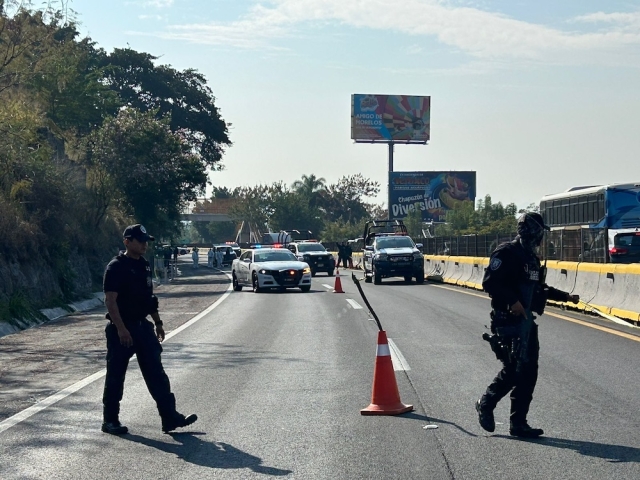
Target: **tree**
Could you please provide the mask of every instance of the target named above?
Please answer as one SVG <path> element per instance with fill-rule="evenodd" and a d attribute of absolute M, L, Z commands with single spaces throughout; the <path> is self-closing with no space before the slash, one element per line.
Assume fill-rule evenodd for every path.
<path fill-rule="evenodd" d="M 325 214 L 327 221 L 332 221 L 341 220 L 349 222 L 357 222 L 363 218 L 367 217 L 371 217 L 370 206 L 364 201 L 368 197 L 375 197 L 379 192 L 380 188 L 378 182 L 372 181 L 364 177 L 360 173 L 355 175 L 342 177 L 336 184 L 332 184 L 326 187 L 326 192 L 320 205 Z"/>
<path fill-rule="evenodd" d="M 89 166 L 111 177 L 121 206 L 137 220 L 156 232 L 164 232 L 165 236 L 172 236 L 180 232 L 181 212 L 189 201 L 195 201 L 196 197 L 204 191 L 207 180 L 205 168 L 197 156 L 193 154 L 189 145 L 177 134 L 171 132 L 166 122 L 158 121 L 154 112 L 143 113 L 131 107 L 121 111 L 116 118 L 108 119 L 100 129 L 90 136 L 87 146 L 88 153 L 87 162 Z"/>
<path fill-rule="evenodd" d="M 103 82 L 118 94 L 124 105 L 138 109 L 143 112 L 153 112 L 157 119 L 167 117 L 171 130 L 180 134 L 183 139 L 200 157 L 205 166 L 212 169 L 218 169 L 225 147 L 231 145 L 228 135 L 228 125 L 222 118 L 215 104 L 215 98 L 203 75 L 192 69 L 178 71 L 167 65 L 156 66 L 154 62 L 159 58 L 152 55 L 127 48 L 115 50 L 110 54 L 100 51 L 100 64 L 104 71 Z"/>
<path fill-rule="evenodd" d="M 326 180 L 322 177 L 318 178 L 313 173 L 308 176 L 303 174 L 301 180 L 296 180 L 292 185 L 293 190 L 300 196 L 304 198 L 309 206 L 316 207 L 321 199 L 325 189 Z"/>
<path fill-rule="evenodd" d="M 320 210 L 302 201 L 301 202 L 300 194 L 286 189 L 275 189 L 271 192 L 272 196 L 272 201 L 273 213 L 270 217 L 269 222 L 272 231 L 276 231 L 287 229 L 309 230 L 317 236 L 322 231 L 324 224 Z"/>
<path fill-rule="evenodd" d="M 404 223 L 407 228 L 408 234 L 415 239 L 423 236 L 422 231 L 423 220 L 422 217 L 422 211 L 419 207 L 420 203 L 416 203 L 410 210 L 408 215 L 404 218 Z"/>

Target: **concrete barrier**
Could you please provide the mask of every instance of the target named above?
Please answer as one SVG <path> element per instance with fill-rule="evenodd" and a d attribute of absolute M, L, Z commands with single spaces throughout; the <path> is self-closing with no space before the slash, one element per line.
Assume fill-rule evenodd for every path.
<path fill-rule="evenodd" d="M 456 283 L 457 285 L 462 286 L 469 287 L 471 278 L 473 274 L 474 266 L 474 257 L 458 257 L 457 260 L 462 271 L 461 275 L 458 279 Z"/>
<path fill-rule="evenodd" d="M 549 261 L 547 264 L 547 275 L 546 284 L 567 292 L 572 293 L 576 286 L 578 264 L 574 262 L 554 261 Z"/>
<path fill-rule="evenodd" d="M 612 305 L 610 313 L 616 316 L 637 322 L 640 321 L 640 265 L 636 264 L 630 265 L 618 265 L 614 272 L 614 280 L 616 292 L 616 296 L 611 304 Z"/>
<path fill-rule="evenodd" d="M 428 280 L 440 282 L 444 282 L 449 268 L 448 256 L 425 256 L 425 261 L 428 260 L 431 264 L 429 270 L 429 274 L 425 274 Z"/>
<path fill-rule="evenodd" d="M 461 257 L 455 256 L 451 256 L 447 261 L 448 265 L 447 274 L 444 280 L 446 284 L 447 283 L 457 285 L 459 280 L 463 276 L 464 272 L 463 263 L 460 262 Z"/>
<path fill-rule="evenodd" d="M 576 284 L 573 292 L 572 293 L 580 295 L 582 302 L 577 306 L 581 310 L 588 310 L 593 300 L 597 296 L 600 280 L 601 264 L 585 263 L 579 263 L 577 266 L 577 275 Z"/>
<path fill-rule="evenodd" d="M 625 265 L 615 264 L 602 264 L 549 261 L 546 283 L 560 290 L 579 295 L 582 301 L 577 306 L 571 303 L 565 304 L 567 307 L 584 311 L 591 311 L 595 310 L 631 321 L 640 322 L 640 264 Z M 425 256 L 425 268 L 429 267 L 427 279 L 482 290 L 482 279 L 489 262 L 488 258 L 448 256 Z M 548 302 L 552 304 L 562 305 L 562 302 Z"/>
<path fill-rule="evenodd" d="M 482 283 L 483 278 L 485 269 L 488 267 L 489 259 L 480 257 L 473 257 L 472 274 L 467 282 L 466 286 L 478 290 L 483 290 Z"/>

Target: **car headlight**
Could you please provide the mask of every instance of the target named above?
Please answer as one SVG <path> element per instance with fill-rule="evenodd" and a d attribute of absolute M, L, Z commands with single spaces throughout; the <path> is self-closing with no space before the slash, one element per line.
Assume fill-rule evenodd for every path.
<path fill-rule="evenodd" d="M 422 259 L 423 257 L 423 255 L 419 252 L 414 252 L 413 255 L 414 259 Z"/>
<path fill-rule="evenodd" d="M 311 271 L 310 267 L 305 267 L 303 270 L 303 274 L 307 274 L 311 273 Z"/>
<path fill-rule="evenodd" d="M 386 261 L 388 259 L 388 255 L 384 253 L 380 253 L 375 256 L 376 259 L 380 261 Z"/>
<path fill-rule="evenodd" d="M 269 271 L 265 269 L 261 269 L 260 271 L 259 269 L 259 273 L 265 275 L 263 274 L 267 274 L 271 273 Z"/>

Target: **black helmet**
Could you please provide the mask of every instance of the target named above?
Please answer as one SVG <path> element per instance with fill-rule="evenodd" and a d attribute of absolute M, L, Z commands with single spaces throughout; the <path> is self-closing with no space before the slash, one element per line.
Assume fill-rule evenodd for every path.
<path fill-rule="evenodd" d="M 518 219 L 517 230 L 518 234 L 523 241 L 529 243 L 529 242 L 534 246 L 539 246 L 544 236 L 544 230 L 551 230 L 544 222 L 543 218 L 539 213 L 533 212 L 524 212 Z"/>

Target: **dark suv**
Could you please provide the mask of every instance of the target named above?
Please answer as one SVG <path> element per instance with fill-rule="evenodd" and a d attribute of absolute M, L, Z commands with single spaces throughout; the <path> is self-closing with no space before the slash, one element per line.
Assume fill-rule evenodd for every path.
<path fill-rule="evenodd" d="M 628 232 L 624 233 L 619 233 L 614 236 L 614 245 L 609 250 L 611 263 L 640 263 L 640 232 Z"/>
<path fill-rule="evenodd" d="M 415 277 L 417 283 L 424 283 L 424 258 L 419 249 L 423 244 L 415 244 L 407 232 L 406 227 L 399 221 L 378 220 L 366 223 L 364 239 L 365 245 L 363 254 L 364 258 L 365 282 L 369 283 L 373 280 L 374 284 L 380 284 L 383 278 L 395 276 L 401 276 L 408 283 Z"/>
<path fill-rule="evenodd" d="M 327 252 L 324 246 L 317 242 L 303 242 L 288 243 L 287 247 L 291 252 L 295 254 L 298 259 L 305 262 L 310 266 L 312 276 L 315 276 L 319 272 L 327 272 L 328 276 L 333 276 L 335 268 L 335 260 L 331 254 Z"/>

